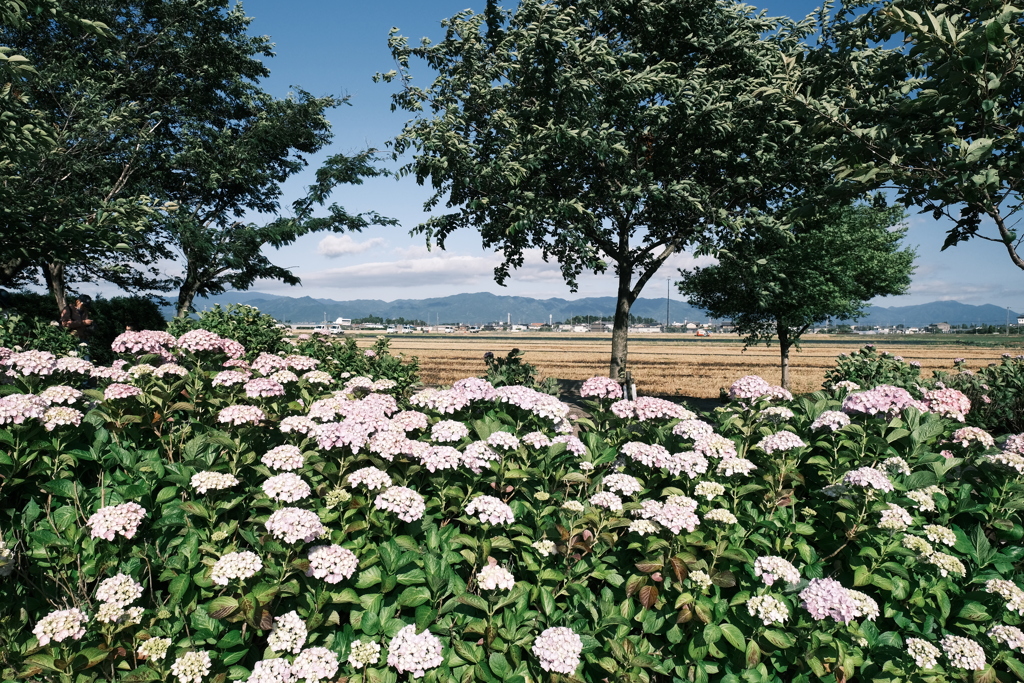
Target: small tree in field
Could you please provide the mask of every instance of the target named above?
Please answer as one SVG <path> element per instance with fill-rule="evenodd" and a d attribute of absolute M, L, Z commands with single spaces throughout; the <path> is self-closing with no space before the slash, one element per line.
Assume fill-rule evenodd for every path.
<path fill-rule="evenodd" d="M 867 301 L 875 297 L 902 294 L 909 288 L 915 254 L 912 248 L 900 248 L 907 227 L 899 223 L 906 217 L 902 208 L 879 208 L 860 204 L 831 209 L 819 220 L 790 231 L 765 232 L 750 239 L 740 240 L 719 256 L 719 264 L 682 273 L 679 289 L 692 303 L 716 317 L 731 317 L 748 346 L 778 340 L 781 358 L 782 386 L 789 388 L 788 364 L 789 352 L 811 326 L 831 318 L 846 320 L 861 318 Z"/>

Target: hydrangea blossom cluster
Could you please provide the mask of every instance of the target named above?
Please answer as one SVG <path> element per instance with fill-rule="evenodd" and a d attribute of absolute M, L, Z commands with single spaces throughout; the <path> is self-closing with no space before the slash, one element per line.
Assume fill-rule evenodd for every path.
<path fill-rule="evenodd" d="M 782 423 L 794 418 L 794 412 L 788 408 L 781 406 L 774 406 L 763 409 L 757 416 L 758 420 L 776 423 Z"/>
<path fill-rule="evenodd" d="M 277 371 L 288 368 L 288 364 L 285 358 L 264 352 L 261 352 L 251 364 L 251 369 L 264 375 L 270 375 Z"/>
<path fill-rule="evenodd" d="M 45 646 L 51 642 L 61 642 L 67 639 L 79 640 L 85 635 L 88 618 L 82 610 L 75 608 L 63 610 L 56 610 L 41 619 L 33 629 L 33 633 L 36 637 L 40 646 Z"/>
<path fill-rule="evenodd" d="M 698 483 L 697 483 L 694 489 L 694 495 L 710 500 L 725 493 L 725 487 L 717 482 L 703 481 Z"/>
<path fill-rule="evenodd" d="M 673 426 L 672 433 L 685 439 L 695 440 L 700 436 L 713 434 L 714 430 L 712 426 L 706 422 L 698 419 L 692 419 L 688 420 L 682 420 Z"/>
<path fill-rule="evenodd" d="M 751 461 L 743 458 L 734 457 L 730 458 L 723 458 L 716 468 L 716 472 L 724 476 L 729 477 L 738 475 L 744 476 L 757 469 L 756 465 Z"/>
<path fill-rule="evenodd" d="M 450 420 L 442 420 L 434 425 L 431 430 L 431 437 L 433 441 L 446 443 L 457 442 L 469 435 L 469 429 L 461 422 Z"/>
<path fill-rule="evenodd" d="M 348 660 L 349 664 L 358 669 L 375 664 L 379 661 L 381 649 L 381 645 L 373 641 L 368 641 L 364 642 L 358 638 L 351 645 Z"/>
<path fill-rule="evenodd" d="M 542 432 L 537 431 L 526 434 L 520 441 L 534 448 L 544 448 L 549 447 L 552 443 L 550 438 Z"/>
<path fill-rule="evenodd" d="M 104 393 L 105 400 L 112 401 L 137 396 L 141 394 L 142 390 L 138 387 L 131 385 L 119 383 L 112 383 L 105 388 Z"/>
<path fill-rule="evenodd" d="M 272 628 L 267 640 L 267 644 L 270 649 L 277 652 L 290 652 L 298 655 L 306 641 L 308 633 L 305 623 L 294 610 L 274 618 Z"/>
<path fill-rule="evenodd" d="M 289 433 L 293 432 L 304 435 L 308 435 L 314 432 L 317 426 L 310 417 L 294 415 L 283 418 L 279 425 L 280 432 Z"/>
<path fill-rule="evenodd" d="M 489 436 L 486 441 L 489 446 L 506 450 L 514 450 L 519 448 L 520 444 L 520 439 L 510 432 L 504 431 L 496 431 Z"/>
<path fill-rule="evenodd" d="M 863 467 L 847 472 L 844 476 L 843 483 L 849 486 L 854 486 L 887 492 L 891 492 L 895 489 L 888 476 L 883 472 L 875 468 L 869 467 Z"/>
<path fill-rule="evenodd" d="M 725 525 L 732 525 L 738 523 L 737 517 L 731 512 L 723 508 L 717 508 L 707 512 L 704 517 L 704 521 Z"/>
<path fill-rule="evenodd" d="M 292 673 L 297 680 L 305 679 L 306 683 L 317 683 L 334 677 L 339 667 L 339 661 L 337 655 L 329 649 L 322 647 L 312 647 L 304 650 L 297 655 L 292 664 Z"/>
<path fill-rule="evenodd" d="M 986 659 L 983 647 L 975 641 L 961 636 L 945 635 L 940 640 L 940 646 L 952 666 L 968 670 L 975 670 L 979 671 L 985 668 Z"/>
<path fill-rule="evenodd" d="M 431 446 L 417 453 L 417 455 L 426 469 L 431 472 L 459 468 L 463 461 L 463 454 L 452 446 L 441 446 Z"/>
<path fill-rule="evenodd" d="M 82 412 L 73 408 L 65 406 L 55 406 L 46 410 L 42 418 L 44 424 L 44 428 L 48 431 L 52 431 L 56 428 L 62 426 L 80 426 L 83 416 Z"/>
<path fill-rule="evenodd" d="M 1024 633 L 1017 627 L 999 624 L 992 627 L 987 633 L 990 638 L 998 644 L 1004 645 L 1011 649 L 1024 650 Z"/>
<path fill-rule="evenodd" d="M 129 539 L 133 538 L 137 531 L 138 527 L 146 513 L 145 509 L 135 502 L 128 502 L 122 504 L 104 507 L 89 517 L 87 524 L 91 531 L 91 537 L 113 541 L 117 534 Z"/>
<path fill-rule="evenodd" d="M 4 541 L 0 537 L 0 577 L 5 577 L 9 576 L 13 573 L 15 566 L 15 555 L 13 550 L 9 548 Z"/>
<path fill-rule="evenodd" d="M 155 637 L 144 641 L 137 650 L 137 654 L 144 659 L 160 660 L 164 658 L 172 643 L 170 638 Z"/>
<path fill-rule="evenodd" d="M 946 527 L 938 525 L 924 525 L 926 536 L 930 541 L 942 544 L 951 547 L 956 543 L 956 535 L 952 530 Z"/>
<path fill-rule="evenodd" d="M 908 653 L 915 662 L 918 667 L 925 669 L 933 668 L 937 666 L 941 651 L 929 642 L 918 638 L 909 638 L 904 642 Z"/>
<path fill-rule="evenodd" d="M 927 406 L 915 400 L 911 394 L 904 389 L 889 385 L 879 385 L 867 391 L 847 395 L 842 404 L 842 411 L 850 414 L 855 413 L 873 415 L 879 414 L 893 416 L 909 406 L 922 411 L 927 411 Z"/>
<path fill-rule="evenodd" d="M 949 388 L 940 388 L 924 392 L 924 399 L 930 412 L 936 413 L 943 417 L 961 422 L 965 422 L 965 415 L 971 410 L 971 403 L 967 396 L 958 390 Z"/>
<path fill-rule="evenodd" d="M 207 471 L 203 471 L 195 474 L 191 477 L 190 482 L 191 486 L 200 494 L 204 494 L 208 491 L 213 490 L 220 490 L 227 489 L 239 484 L 239 480 L 234 476 L 230 474 Z"/>
<path fill-rule="evenodd" d="M 1024 475 L 1024 456 L 1014 451 L 1008 450 L 1003 450 L 1001 452 L 985 456 L 985 460 L 992 463 L 1015 471 L 1019 475 Z M 0 423 L 2 423 L 2 407 L 0 407 Z"/>
<path fill-rule="evenodd" d="M 652 500 L 641 501 L 641 509 L 633 511 L 633 514 L 643 519 L 654 521 L 667 528 L 675 534 L 679 534 L 684 528 L 691 533 L 698 525 L 700 520 L 695 513 L 698 503 L 694 500 L 685 496 L 675 495 L 669 497 L 663 502 Z"/>
<path fill-rule="evenodd" d="M 236 404 L 225 407 L 218 414 L 218 422 L 238 426 L 248 424 L 257 424 L 266 419 L 266 415 L 260 407 L 240 404 Z"/>
<path fill-rule="evenodd" d="M 846 413 L 839 411 L 824 411 L 811 423 L 811 431 L 827 430 L 832 432 L 836 432 L 850 424 L 850 418 Z"/>
<path fill-rule="evenodd" d="M 212 666 L 210 655 L 205 651 L 191 651 L 183 654 L 177 658 L 171 667 L 171 673 L 178 679 L 179 683 L 201 683 L 204 677 L 208 675 Z"/>
<path fill-rule="evenodd" d="M 313 546 L 308 553 L 309 566 L 306 572 L 306 576 L 322 579 L 329 583 L 334 584 L 351 577 L 355 572 L 359 564 L 357 556 L 350 550 L 337 545 Z"/>
<path fill-rule="evenodd" d="M 246 383 L 250 378 L 250 373 L 246 371 L 236 370 L 224 370 L 216 374 L 212 381 L 212 386 L 233 386 Z"/>
<path fill-rule="evenodd" d="M 621 498 L 615 494 L 610 492 L 601 492 L 593 495 L 590 499 L 590 503 L 595 506 L 613 511 L 621 511 L 623 508 Z"/>
<path fill-rule="evenodd" d="M 1007 601 L 1006 608 L 1023 616 L 1024 616 L 1024 590 L 1020 589 L 1016 584 L 1008 580 L 994 579 L 986 582 L 985 587 L 987 592 L 993 594 L 997 594 Z"/>
<path fill-rule="evenodd" d="M 273 512 L 265 523 L 265 527 L 272 536 L 287 543 L 293 543 L 300 540 L 307 542 L 320 538 L 327 532 L 316 513 L 298 508 L 286 507 Z"/>
<path fill-rule="evenodd" d="M 597 376 L 589 379 L 584 382 L 580 390 L 580 397 L 585 398 L 610 399 L 619 399 L 623 397 L 623 391 L 621 385 L 616 381 L 610 378 L 602 376 Z"/>
<path fill-rule="evenodd" d="M 299 377 L 293 372 L 289 370 L 280 370 L 270 375 L 269 379 L 282 384 L 291 384 L 299 381 Z"/>
<path fill-rule="evenodd" d="M 266 377 L 251 379 L 244 384 L 244 391 L 249 398 L 271 398 L 284 396 L 286 392 L 284 386 L 280 383 L 272 379 Z"/>
<path fill-rule="evenodd" d="M 971 443 L 977 443 L 983 448 L 992 448 L 995 444 L 993 437 L 985 431 L 976 427 L 963 427 L 953 432 L 951 439 L 952 442 L 960 444 L 963 448 L 968 448 Z"/>
<path fill-rule="evenodd" d="M 754 565 L 754 574 L 762 579 L 766 585 L 771 586 L 778 580 L 791 585 L 798 584 L 801 579 L 799 571 L 793 564 L 781 557 L 773 556 L 763 556 L 756 559 Z"/>
<path fill-rule="evenodd" d="M 758 375 L 748 375 L 738 379 L 730 386 L 729 393 L 730 398 L 736 400 L 747 400 L 758 399 L 770 392 L 772 385 Z"/>
<path fill-rule="evenodd" d="M 472 499 L 466 506 L 465 511 L 467 515 L 476 515 L 481 522 L 493 524 L 512 524 L 514 520 L 514 515 L 511 507 L 496 497 L 483 495 Z"/>
<path fill-rule="evenodd" d="M 632 476 L 626 474 L 616 473 L 606 475 L 602 481 L 603 486 L 609 490 L 617 492 L 627 496 L 636 494 L 643 490 L 643 486 L 639 480 Z"/>
<path fill-rule="evenodd" d="M 349 486 L 355 486 L 362 485 L 371 490 L 387 488 L 393 484 L 391 478 L 386 472 L 375 467 L 365 467 L 351 473 L 348 477 L 348 482 Z"/>
<path fill-rule="evenodd" d="M 24 376 L 47 376 L 53 373 L 57 367 L 56 357 L 51 352 L 36 350 L 31 350 L 10 354 L 3 363 Z"/>
<path fill-rule="evenodd" d="M 966 568 L 960 560 L 954 556 L 944 553 L 936 552 L 921 557 L 926 562 L 934 566 L 942 577 L 952 574 L 958 577 L 962 577 L 966 575 Z"/>
<path fill-rule="evenodd" d="M 493 401 L 496 395 L 495 389 L 489 381 L 475 377 L 470 377 L 455 382 L 452 386 L 453 389 L 460 392 L 471 401 Z"/>
<path fill-rule="evenodd" d="M 562 434 L 551 439 L 551 444 L 563 443 L 566 445 L 566 449 L 575 456 L 580 457 L 586 455 L 587 451 L 585 444 L 578 438 L 569 434 Z"/>
<path fill-rule="evenodd" d="M 780 624 L 789 619 L 789 611 L 785 604 L 776 598 L 769 595 L 761 595 L 750 598 L 747 602 L 748 613 L 753 617 L 761 621 L 765 626 L 769 626 L 773 624 Z"/>
<path fill-rule="evenodd" d="M 391 419 L 391 424 L 404 432 L 426 429 L 428 425 L 428 418 L 424 413 L 417 411 L 410 410 L 400 412 L 394 415 Z"/>
<path fill-rule="evenodd" d="M 401 629 L 392 640 L 389 645 L 388 665 L 393 667 L 400 673 L 411 672 L 414 679 L 425 675 L 426 670 L 435 668 L 443 662 L 441 641 L 427 630 L 417 635 L 415 625 L 408 625 Z"/>
<path fill-rule="evenodd" d="M 376 508 L 393 512 L 402 520 L 408 522 L 413 522 L 421 518 L 425 511 L 425 500 L 420 494 L 406 487 L 398 486 L 390 486 L 375 498 L 374 504 Z"/>
<path fill-rule="evenodd" d="M 856 618 L 860 613 L 860 605 L 838 581 L 826 578 L 820 579 L 816 578 L 811 580 L 808 586 L 801 591 L 799 595 L 802 601 L 802 605 L 814 619 L 820 619 L 829 618 L 846 623 Z"/>
<path fill-rule="evenodd" d="M 448 390 L 428 388 L 413 395 L 408 401 L 413 405 L 442 414 L 452 414 L 468 406 L 474 400 L 471 396 L 459 389 L 452 389 Z"/>
<path fill-rule="evenodd" d="M 223 586 L 228 585 L 233 579 L 245 580 L 252 577 L 263 568 L 262 560 L 258 555 L 250 551 L 228 553 L 219 558 L 212 568 L 210 579 L 215 584 Z"/>
<path fill-rule="evenodd" d="M 905 495 L 914 502 L 916 507 L 923 512 L 927 512 L 936 510 L 936 505 L 933 496 L 941 492 L 939 488 L 935 486 L 929 486 L 927 487 L 906 492 Z"/>
<path fill-rule="evenodd" d="M 270 499 L 290 503 L 295 502 L 309 496 L 311 492 L 310 486 L 297 474 L 290 472 L 286 472 L 272 477 L 263 482 L 262 489 Z"/>
<path fill-rule="evenodd" d="M 782 452 L 804 447 L 807 445 L 801 438 L 792 432 L 785 431 L 781 431 L 776 433 L 769 435 L 760 440 L 757 446 L 766 453 L 770 455 L 778 452 Z"/>
<path fill-rule="evenodd" d="M 272 469 L 290 471 L 300 469 L 304 463 L 304 458 L 301 449 L 295 446 L 289 445 L 284 445 L 273 448 L 261 457 L 261 462 Z"/>
<path fill-rule="evenodd" d="M 294 683 L 296 679 L 292 669 L 292 665 L 288 660 L 281 658 L 260 660 L 254 664 L 251 675 L 247 678 L 248 683 Z"/>
<path fill-rule="evenodd" d="M 495 388 L 495 400 L 500 403 L 506 403 L 514 405 L 543 419 L 547 419 L 553 422 L 556 427 L 567 422 L 569 414 L 569 406 L 563 403 L 555 397 L 523 386 L 515 385 Z"/>
<path fill-rule="evenodd" d="M 539 554 L 546 557 L 552 554 L 556 551 L 556 544 L 548 538 L 533 542 L 532 547 L 537 550 Z"/>
<path fill-rule="evenodd" d="M 483 567 L 476 576 L 478 584 L 482 590 L 511 590 L 515 584 L 514 576 L 508 570 L 503 567 L 499 566 L 494 558 L 489 558 L 489 563 Z"/>
<path fill-rule="evenodd" d="M 902 531 L 912 525 L 913 520 L 910 514 L 903 508 L 894 504 L 889 504 L 888 509 L 881 511 L 881 515 L 880 520 L 877 526 L 880 529 L 891 531 Z"/>
<path fill-rule="evenodd" d="M 70 386 L 62 385 L 55 385 L 47 388 L 38 394 L 39 398 L 50 406 L 62 404 L 72 405 L 84 394 L 80 391 Z"/>
<path fill-rule="evenodd" d="M 572 629 L 565 627 L 551 627 L 544 630 L 535 640 L 531 648 L 534 655 L 538 658 L 540 666 L 545 671 L 572 675 L 579 665 L 583 646 L 581 638 Z"/>
<path fill-rule="evenodd" d="M 101 601 L 122 608 L 126 607 L 142 596 L 144 588 L 130 576 L 120 573 L 101 582 L 96 591 L 96 598 Z"/>
<path fill-rule="evenodd" d="M 694 451 L 708 457 L 725 459 L 737 457 L 738 453 L 734 442 L 726 437 L 713 433 L 699 434 L 694 440 Z"/>

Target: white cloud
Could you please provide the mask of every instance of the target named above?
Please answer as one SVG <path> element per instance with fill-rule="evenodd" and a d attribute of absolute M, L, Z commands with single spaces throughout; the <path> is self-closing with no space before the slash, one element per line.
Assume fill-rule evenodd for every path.
<path fill-rule="evenodd" d="M 351 236 L 346 234 L 341 236 L 329 235 L 323 238 L 319 243 L 317 247 L 317 252 L 329 258 L 335 258 L 344 255 L 362 253 L 385 243 L 384 238 L 374 238 L 361 242 L 355 241 Z"/>

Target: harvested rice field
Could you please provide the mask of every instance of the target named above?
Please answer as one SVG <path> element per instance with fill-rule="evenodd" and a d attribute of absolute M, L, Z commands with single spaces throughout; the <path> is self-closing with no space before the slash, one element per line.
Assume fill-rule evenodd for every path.
<path fill-rule="evenodd" d="M 607 372 L 611 343 L 611 334 L 563 335 L 548 333 L 524 333 L 516 335 L 503 334 L 457 335 L 401 335 L 392 337 L 392 351 L 419 357 L 424 384 L 449 384 L 461 378 L 484 373 L 483 354 L 488 351 L 503 355 L 515 347 L 523 351 L 527 361 L 537 366 L 540 377 L 552 376 L 560 379 L 581 380 Z M 758 374 L 774 384 L 780 381 L 778 347 L 753 347 L 744 351 L 737 337 L 700 338 L 635 336 L 630 340 L 628 361 L 640 394 L 717 398 L 721 387 L 727 387 L 736 379 L 747 374 Z M 1016 338 L 1006 344 L 996 337 L 980 337 L 966 341 L 936 336 L 920 337 L 857 337 L 811 338 L 804 343 L 802 350 L 791 352 L 792 389 L 797 393 L 819 389 L 826 370 L 833 367 L 837 354 L 853 352 L 868 343 L 874 343 L 877 348 L 922 364 L 922 374 L 930 376 L 932 370 L 952 368 L 952 358 L 963 357 L 972 369 L 999 361 L 1001 353 L 1021 354 L 1024 344 Z M 373 335 L 359 341 L 361 346 L 372 344 Z"/>

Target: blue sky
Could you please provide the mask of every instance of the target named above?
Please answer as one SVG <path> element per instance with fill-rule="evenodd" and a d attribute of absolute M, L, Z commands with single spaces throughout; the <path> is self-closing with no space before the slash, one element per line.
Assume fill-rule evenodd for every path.
<path fill-rule="evenodd" d="M 388 178 L 367 181 L 363 186 L 338 188 L 332 199 L 352 211 L 374 211 L 399 219 L 402 227 L 373 229 L 362 233 L 308 236 L 270 256 L 275 263 L 292 268 L 303 281 L 301 288 L 260 281 L 252 289 L 284 295 L 339 299 L 373 298 L 378 299 L 419 298 L 480 291 L 545 298 L 552 297 L 614 296 L 615 286 L 612 275 L 584 276 L 575 295 L 562 281 L 556 264 L 532 259 L 501 288 L 493 282 L 492 271 L 499 258 L 481 248 L 478 234 L 468 231 L 449 240 L 447 251 L 427 250 L 421 237 L 410 237 L 408 231 L 426 217 L 421 205 L 429 194 L 410 177 L 398 181 Z M 408 112 L 390 112 L 392 85 L 372 83 L 373 74 L 394 68 L 387 45 L 388 30 L 395 25 L 415 43 L 422 37 L 441 38 L 440 20 L 467 8 L 482 10 L 484 0 L 380 0 L 370 3 L 329 0 L 248 0 L 243 7 L 254 19 L 250 31 L 271 36 L 278 55 L 267 62 L 272 74 L 263 87 L 281 97 L 296 85 L 317 94 L 349 95 L 351 104 L 330 114 L 336 135 L 332 146 L 312 161 L 307 173 L 293 178 L 286 187 L 287 203 L 309 182 L 315 165 L 329 154 L 384 147 L 409 117 Z M 877 306 L 910 305 L 946 298 L 974 304 L 989 303 L 1024 310 L 1024 272 L 1015 268 L 997 244 L 978 241 L 940 252 L 945 230 L 928 215 L 911 215 L 908 243 L 919 246 L 918 269 L 909 295 L 875 300 Z M 802 17 L 817 6 L 813 2 L 769 0 L 761 6 L 772 14 Z M 646 296 L 663 296 L 665 278 L 695 261 L 680 254 L 653 279 Z M 413 76 L 426 85 L 433 76 L 422 64 L 413 63 Z"/>

